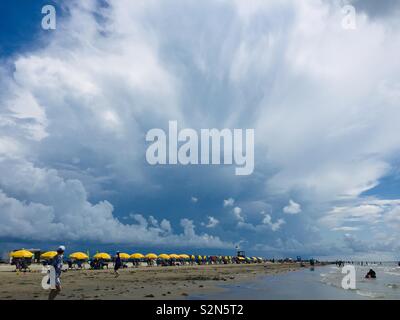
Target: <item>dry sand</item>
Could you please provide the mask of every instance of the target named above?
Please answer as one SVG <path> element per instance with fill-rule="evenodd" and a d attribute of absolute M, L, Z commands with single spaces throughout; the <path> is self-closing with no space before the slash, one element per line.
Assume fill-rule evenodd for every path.
<path fill-rule="evenodd" d="M 112 268 L 104 270 L 69 270 L 62 273 L 62 291 L 56 299 L 185 299 L 192 294 L 205 294 L 223 289 L 218 287 L 219 284 L 236 283 L 254 279 L 258 276 L 291 271 L 300 268 L 299 264 L 294 263 L 274 264 L 245 264 L 185 266 L 167 267 L 149 267 L 129 268 L 121 270 L 119 278 L 115 278 Z M 11 266 L 0 265 L 0 299 L 47 299 L 48 291 L 41 288 L 41 281 L 43 277 L 40 266 L 32 266 L 32 271 L 25 273 L 16 273 Z"/>

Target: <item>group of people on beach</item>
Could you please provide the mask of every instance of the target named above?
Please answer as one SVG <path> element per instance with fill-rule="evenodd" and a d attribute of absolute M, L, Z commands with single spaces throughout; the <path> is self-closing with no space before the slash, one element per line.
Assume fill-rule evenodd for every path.
<path fill-rule="evenodd" d="M 54 300 L 61 290 L 61 274 L 63 270 L 63 264 L 64 258 L 65 246 L 59 246 L 57 250 L 57 254 L 53 258 L 47 262 L 47 265 L 54 268 L 55 282 L 54 280 L 55 286 L 51 288 L 50 287 L 49 300 Z M 114 260 L 113 258 L 114 266 L 114 271 L 115 277 L 119 277 L 119 269 L 126 267 L 120 255 L 120 251 L 117 251 Z M 89 262 L 92 269 L 103 269 L 104 267 L 108 267 L 108 262 L 96 259 Z M 223 259 L 219 259 L 215 256 L 209 256 L 206 260 L 202 259 L 201 262 L 199 259 L 199 264 L 205 264 L 222 263 L 227 262 Z M 233 263 L 238 262 L 239 257 L 230 257 Z M 147 259 L 147 262 L 150 267 L 150 263 L 154 263 L 154 260 Z M 168 263 L 168 265 L 173 265 L 172 260 L 164 263 Z M 69 268 L 72 268 L 70 261 L 68 261 Z M 190 264 L 194 264 L 191 258 Z M 137 260 L 134 266 L 138 266 Z M 48 283 L 51 283 L 49 277 Z M 80 266 L 82 269 L 82 264 Z"/>
<path fill-rule="evenodd" d="M 50 300 L 54 300 L 56 296 L 60 293 L 61 289 L 61 276 L 63 268 L 63 258 L 65 250 L 65 246 L 59 246 L 57 250 L 57 254 L 54 257 L 50 262 L 49 266 L 53 267 L 55 272 L 55 286 L 54 288 L 50 288 L 49 299 Z M 122 264 L 122 260 L 120 257 L 120 252 L 117 252 L 114 264 L 114 273 L 117 278 L 119 274 L 118 270 L 121 268 Z M 49 277 L 48 283 L 50 283 L 50 279 Z"/>
<path fill-rule="evenodd" d="M 346 264 L 365 266 L 372 265 L 382 265 L 382 262 L 378 262 L 358 261 L 348 261 L 336 260 L 335 264 L 337 265 L 335 266 L 341 267 L 345 265 Z M 400 267 L 400 263 L 399 261 L 399 265 Z"/>
<path fill-rule="evenodd" d="M 159 258 L 155 259 L 142 258 L 140 259 L 121 259 L 121 264 L 120 268 L 128 268 L 128 262 L 132 263 L 133 267 L 138 267 L 142 264 L 145 264 L 150 267 L 155 266 L 177 266 L 186 264 L 191 265 L 223 264 L 252 263 L 261 263 L 267 260 L 259 258 L 256 261 L 246 259 L 241 261 L 239 257 L 217 256 L 205 256 L 200 258 L 200 256 L 192 256 L 188 259 L 179 258 L 179 259 L 174 258 L 166 259 Z M 109 259 L 100 259 L 78 260 L 67 259 L 68 269 L 81 269 L 85 268 L 86 263 L 89 265 L 90 269 L 97 270 L 109 268 Z M 118 251 L 115 256 L 110 261 L 115 262 L 120 253 Z M 47 265 L 49 261 L 45 260 L 42 264 Z M 282 263 L 282 260 L 276 261 Z M 271 262 L 275 262 L 272 258 Z"/>
<path fill-rule="evenodd" d="M 335 263 L 337 267 L 342 267 L 346 265 L 344 263 L 353 265 L 354 264 L 362 266 L 364 266 L 364 262 L 363 261 L 359 262 L 349 261 L 345 262 L 340 260 L 337 260 Z M 376 277 L 376 272 L 372 269 L 370 269 L 365 276 L 366 279 L 375 279 Z M 366 267 L 368 264 L 367 260 L 365 263 Z M 374 265 L 378 264 L 377 262 L 373 262 Z M 382 265 L 382 262 L 379 262 L 379 265 Z M 400 267 L 400 263 L 399 261 L 399 265 Z"/>
<path fill-rule="evenodd" d="M 15 258 L 17 259 L 13 259 L 13 263 L 16 267 L 16 270 L 22 272 L 26 272 L 29 268 L 30 260 L 28 260 L 24 258 Z"/>

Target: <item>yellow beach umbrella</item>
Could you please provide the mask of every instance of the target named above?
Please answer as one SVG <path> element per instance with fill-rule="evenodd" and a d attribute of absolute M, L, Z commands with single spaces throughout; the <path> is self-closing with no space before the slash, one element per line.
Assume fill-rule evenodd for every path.
<path fill-rule="evenodd" d="M 160 259 L 169 260 L 170 258 L 171 257 L 167 254 L 161 254 L 157 257 Z"/>
<path fill-rule="evenodd" d="M 189 255 L 185 254 L 181 254 L 180 253 L 179 258 L 184 259 L 190 259 Z"/>
<path fill-rule="evenodd" d="M 75 252 L 71 254 L 70 253 L 69 258 L 77 260 L 85 260 L 89 259 L 89 256 L 86 254 L 82 252 Z"/>
<path fill-rule="evenodd" d="M 120 258 L 126 260 L 124 259 L 129 259 L 130 257 L 130 255 L 126 253 L 121 253 L 119 254 Z"/>
<path fill-rule="evenodd" d="M 198 260 L 203 260 L 203 257 L 199 255 L 198 258 Z"/>
<path fill-rule="evenodd" d="M 245 258 L 240 256 L 239 255 L 238 260 L 244 261 L 242 260 L 245 260 Z"/>
<path fill-rule="evenodd" d="M 190 258 L 192 259 L 190 260 L 195 260 L 195 256 L 193 255 L 192 254 Z"/>
<path fill-rule="evenodd" d="M 207 256 L 204 256 L 203 259 L 206 260 L 207 260 Z"/>
<path fill-rule="evenodd" d="M 171 254 L 169 255 L 171 259 L 180 259 L 180 256 L 176 254 Z"/>
<path fill-rule="evenodd" d="M 131 255 L 130 258 L 133 259 L 140 259 L 144 258 L 144 255 L 140 253 L 135 253 Z"/>
<path fill-rule="evenodd" d="M 10 257 L 15 258 L 31 258 L 33 257 L 33 253 L 27 250 L 23 250 L 25 249 L 16 251 L 10 253 Z"/>
<path fill-rule="evenodd" d="M 43 259 L 50 259 L 54 258 L 57 254 L 57 252 L 55 251 L 49 251 L 47 252 L 46 252 L 40 255 L 42 256 L 39 256 Z"/>
<path fill-rule="evenodd" d="M 98 260 L 100 259 L 105 260 L 111 260 L 111 256 L 107 253 L 98 253 L 92 257 L 95 259 Z"/>
<path fill-rule="evenodd" d="M 157 255 L 153 253 L 149 253 L 144 256 L 148 259 L 157 259 Z"/>

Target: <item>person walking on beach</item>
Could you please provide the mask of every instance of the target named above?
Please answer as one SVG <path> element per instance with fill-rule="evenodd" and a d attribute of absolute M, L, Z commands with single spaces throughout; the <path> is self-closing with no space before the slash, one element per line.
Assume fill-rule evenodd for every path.
<path fill-rule="evenodd" d="M 60 279 L 63 265 L 63 255 L 65 251 L 65 246 L 60 246 L 57 250 L 57 255 L 52 259 L 51 266 L 54 267 L 55 271 L 55 289 L 50 289 L 50 291 L 48 299 L 50 300 L 54 300 L 56 296 L 60 293 L 61 289 L 61 283 Z"/>
<path fill-rule="evenodd" d="M 119 276 L 119 272 L 118 271 L 121 267 L 122 266 L 122 262 L 120 257 L 120 253 L 121 252 L 117 251 L 116 256 L 114 267 L 115 278 Z"/>

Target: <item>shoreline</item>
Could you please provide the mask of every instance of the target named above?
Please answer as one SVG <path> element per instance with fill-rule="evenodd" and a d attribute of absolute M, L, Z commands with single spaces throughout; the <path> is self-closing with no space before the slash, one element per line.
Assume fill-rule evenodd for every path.
<path fill-rule="evenodd" d="M 62 286 L 62 291 L 55 299 L 62 300 L 99 299 L 110 300 L 114 299 L 133 300 L 151 299 L 170 300 L 189 299 L 193 295 L 205 295 L 223 290 L 219 285 L 224 284 L 234 284 L 255 279 L 259 276 L 276 274 L 302 269 L 299 263 L 268 263 L 264 264 L 244 264 L 180 266 L 172 267 L 147 267 L 131 268 L 120 270 L 120 276 L 115 278 L 112 268 L 103 270 L 69 270 L 63 273 L 61 278 Z M 0 266 L 0 281 L 2 285 L 0 289 L 0 299 L 35 300 L 47 299 L 48 291 L 41 288 L 41 281 L 44 275 L 41 271 L 40 265 L 34 265 L 31 272 L 17 274 L 4 266 Z"/>

